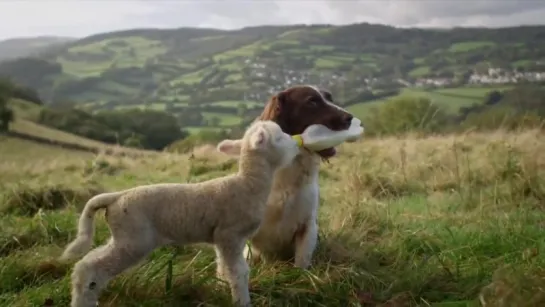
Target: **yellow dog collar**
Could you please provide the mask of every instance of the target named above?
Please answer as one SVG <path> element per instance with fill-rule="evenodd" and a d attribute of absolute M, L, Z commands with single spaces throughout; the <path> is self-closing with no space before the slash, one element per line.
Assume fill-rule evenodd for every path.
<path fill-rule="evenodd" d="M 303 139 L 301 135 L 293 135 L 292 138 L 293 139 L 298 143 L 296 144 L 300 147 L 303 147 L 304 143 L 303 144 Z"/>

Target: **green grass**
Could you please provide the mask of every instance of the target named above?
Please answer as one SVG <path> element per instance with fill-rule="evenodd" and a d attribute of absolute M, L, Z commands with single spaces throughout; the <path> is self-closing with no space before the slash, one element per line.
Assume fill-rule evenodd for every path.
<path fill-rule="evenodd" d="M 484 41 L 468 41 L 470 42 L 466 42 L 456 43 L 450 46 L 449 51 L 454 53 L 459 52 L 466 52 L 484 48 L 492 47 L 496 46 L 496 43 L 492 42 Z"/>
<path fill-rule="evenodd" d="M 427 75 L 431 73 L 431 71 L 430 67 L 426 66 L 421 66 L 414 69 L 409 72 L 409 76 L 414 77 L 421 77 Z"/>
<path fill-rule="evenodd" d="M 186 74 L 178 77 L 170 81 L 170 86 L 175 86 L 181 83 L 184 83 L 189 85 L 196 84 L 200 83 L 205 75 L 209 73 L 212 69 L 212 67 L 208 67 L 203 69 Z"/>
<path fill-rule="evenodd" d="M 33 120 L 37 120 L 40 113 L 42 109 L 42 107 L 38 105 L 31 102 L 19 99 L 12 99 L 8 101 L 8 105 L 14 112 L 17 120 L 18 119 Z"/>
<path fill-rule="evenodd" d="M 17 132 L 50 140 L 63 142 L 96 148 L 105 146 L 106 144 L 68 133 L 41 125 L 34 122 L 38 118 L 41 108 L 41 106 L 25 101 L 16 99 L 14 100 L 10 100 L 8 105 L 13 108 L 15 116 L 15 121 L 10 124 L 10 130 Z"/>
<path fill-rule="evenodd" d="M 334 49 L 334 47 L 325 45 L 310 45 L 309 48 L 313 51 L 333 51 Z"/>
<path fill-rule="evenodd" d="M 287 31 L 277 36 L 278 39 L 283 39 L 298 38 L 300 33 L 304 31 L 302 29 L 298 29 L 296 30 Z"/>
<path fill-rule="evenodd" d="M 114 110 L 126 110 L 131 109 L 150 110 L 161 111 L 165 111 L 166 105 L 165 103 L 152 103 L 148 104 L 128 105 L 121 105 L 115 106 Z M 183 104 L 177 104 L 183 106 L 186 104 L 181 103 Z"/>
<path fill-rule="evenodd" d="M 61 58 L 57 60 L 63 66 L 63 71 L 69 74 L 79 77 L 89 77 L 96 76 L 100 75 L 103 71 L 107 70 L 111 65 L 111 62 L 94 63 L 93 66 L 83 62 L 77 62 L 66 60 Z"/>
<path fill-rule="evenodd" d="M 225 78 L 225 82 L 228 83 L 232 83 L 242 81 L 244 77 L 241 73 L 231 73 Z"/>
<path fill-rule="evenodd" d="M 139 89 L 135 88 L 125 85 L 109 81 L 105 81 L 107 82 L 101 82 L 98 87 L 99 90 L 104 90 L 110 92 L 114 92 L 126 95 L 131 95 L 137 94 L 138 90 Z"/>
<path fill-rule="evenodd" d="M 387 100 L 387 98 L 385 99 L 381 99 L 365 102 L 352 105 L 348 107 L 347 108 L 348 111 L 352 113 L 355 117 L 362 119 L 369 115 L 369 113 L 370 109 L 376 107 Z"/>
<path fill-rule="evenodd" d="M 489 92 L 493 90 L 503 91 L 512 88 L 512 86 L 497 86 L 475 87 L 468 86 L 466 87 L 452 88 L 448 88 L 438 89 L 434 91 L 438 93 L 449 94 L 474 98 L 483 98 Z"/>
<path fill-rule="evenodd" d="M 415 90 L 411 91 L 407 90 L 402 93 L 406 94 L 429 98 L 431 101 L 445 110 L 450 113 L 457 113 L 461 107 L 467 107 L 476 104 L 482 103 L 485 95 L 473 97 L 461 95 L 459 96 L 450 96 L 440 92 L 436 91 L 421 91 Z"/>
<path fill-rule="evenodd" d="M 337 56 L 327 56 L 318 58 L 315 62 L 315 67 L 321 69 L 331 69 L 339 66 L 345 64 L 350 63 L 354 58 L 355 57 L 350 57 L 339 55 Z"/>
<path fill-rule="evenodd" d="M 223 128 L 218 127 L 214 127 L 202 126 L 200 127 L 183 127 L 183 129 L 187 131 L 191 134 L 195 134 L 200 132 L 203 131 L 212 131 L 217 132 L 215 131 L 219 131 Z"/>
<path fill-rule="evenodd" d="M 544 196 L 545 142 L 544 135 L 536 131 L 524 131 L 517 133 L 464 134 L 459 136 L 371 139 L 341 146 L 340 153 L 320 170 L 321 204 L 318 218 L 320 238 L 312 267 L 307 270 L 294 269 L 289 263 L 267 262 L 251 266 L 251 295 L 254 306 L 448 306 L 478 306 L 479 296 L 490 306 L 541 306 L 545 301 L 545 260 L 540 255 L 545 247 L 545 233 L 542 229 Z M 0 142 L 0 196 L 4 198 L 0 206 L 0 301 L 2 306 L 42 306 L 49 302 L 56 306 L 69 305 L 71 264 L 60 264 L 54 260 L 74 235 L 81 205 L 99 190 L 112 191 L 149 183 L 199 181 L 235 172 L 223 166 L 229 161 L 228 157 L 201 151 L 192 162 L 184 155 L 157 154 L 154 159 L 95 156 L 4 138 Z M 214 279 L 214 253 L 210 247 L 197 245 L 184 248 L 159 248 L 142 263 L 111 281 L 101 297 L 102 306 L 227 306 L 230 298 L 229 290 Z M 102 214 L 98 214 L 96 244 L 103 244 L 109 233 Z M 165 289 L 166 265 L 172 259 L 172 290 Z"/>
<path fill-rule="evenodd" d="M 34 123 L 34 122 L 26 120 L 17 120 L 10 125 L 10 129 L 14 131 L 47 139 L 52 140 L 58 140 L 69 143 L 74 143 L 79 144 L 84 146 L 95 147 L 100 147 L 104 146 L 104 143 L 99 142 L 81 137 L 68 133 L 58 130 Z"/>
<path fill-rule="evenodd" d="M 210 105 L 227 107 L 238 108 L 239 103 L 240 104 L 243 104 L 251 108 L 251 107 L 262 106 L 265 104 L 263 103 L 251 101 L 218 101 L 210 103 Z"/>
<path fill-rule="evenodd" d="M 88 154 L 81 151 L 69 151 L 57 148 L 58 146 L 50 143 L 59 143 L 72 144 L 92 150 L 101 152 L 108 151 L 113 154 L 120 153 L 145 153 L 146 155 L 153 154 L 155 151 L 145 151 L 114 145 L 104 143 L 52 128 L 37 123 L 36 121 L 42 107 L 24 100 L 14 99 L 7 102 L 14 111 L 15 120 L 10 124 L 9 129 L 14 132 L 28 136 L 38 138 L 45 142 L 47 142 L 51 145 L 39 145 L 32 142 L 14 137 L 2 137 L 0 134 L 0 146 L 4 151 L 0 150 L 0 155 L 2 158 L 6 156 L 13 155 L 18 156 L 23 161 L 27 155 L 27 152 L 22 156 L 17 154 L 25 151 L 21 148 L 29 148 L 28 156 L 41 156 L 43 152 L 46 161 L 48 158 L 45 152 L 58 152 L 58 156 L 65 156 L 66 153 L 72 154 L 73 153 L 77 156 L 83 155 L 88 157 Z"/>
<path fill-rule="evenodd" d="M 228 127 L 229 126 L 233 126 L 238 124 L 241 122 L 241 118 L 238 116 L 230 114 L 221 113 L 203 112 L 202 114 L 206 121 L 207 120 L 212 120 L 210 119 L 215 118 L 219 119 L 219 123 L 218 126 Z"/>
<path fill-rule="evenodd" d="M 98 56 L 101 55 L 105 58 L 101 59 L 74 62 L 62 56 L 57 60 L 62 64 L 64 72 L 80 77 L 86 77 L 98 75 L 114 65 L 118 68 L 131 67 L 141 67 L 149 59 L 165 53 L 166 49 L 162 42 L 153 40 L 138 36 L 129 36 L 131 37 L 114 38 L 83 45 L 77 45 L 70 48 L 68 52 L 72 54 L 85 54 Z"/>
<path fill-rule="evenodd" d="M 264 48 L 261 43 L 263 43 L 259 41 L 243 46 L 239 48 L 230 50 L 213 56 L 213 57 L 215 61 L 224 60 L 240 57 L 249 57 L 253 55 L 259 48 Z"/>
<path fill-rule="evenodd" d="M 517 61 L 512 63 L 512 66 L 516 68 L 522 68 L 527 67 L 535 63 L 537 61 L 529 60 L 519 60 Z"/>
<path fill-rule="evenodd" d="M 465 107 L 473 105 L 475 103 L 482 103 L 484 98 L 487 93 L 493 90 L 497 90 L 501 91 L 511 88 L 511 86 L 476 87 L 475 87 L 470 87 L 446 88 L 437 89 L 430 91 L 426 91 L 418 89 L 411 89 L 405 88 L 399 95 L 413 95 L 426 97 L 449 113 L 457 113 L 461 107 Z M 368 115 L 370 109 L 379 105 L 387 100 L 389 98 L 384 98 L 375 101 L 365 102 L 349 106 L 347 109 L 358 117 L 362 118 Z"/>
<path fill-rule="evenodd" d="M 77 45 L 69 49 L 69 52 L 78 53 L 78 52 L 99 54 L 104 53 L 105 49 L 112 50 L 122 54 L 128 53 L 128 50 L 132 48 L 136 51 L 137 55 L 148 56 L 146 57 L 157 55 L 163 53 L 165 50 L 160 41 L 152 40 L 139 36 L 132 36 L 128 37 L 116 38 L 102 40 L 102 41 L 84 45 Z M 123 44 L 120 46 L 115 44 Z"/>
<path fill-rule="evenodd" d="M 426 59 L 427 58 L 417 58 L 413 60 L 414 63 L 418 65 L 423 64 L 425 63 Z"/>

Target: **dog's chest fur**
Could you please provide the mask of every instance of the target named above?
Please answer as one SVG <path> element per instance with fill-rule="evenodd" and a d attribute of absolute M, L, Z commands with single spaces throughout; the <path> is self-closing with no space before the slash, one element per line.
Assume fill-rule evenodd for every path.
<path fill-rule="evenodd" d="M 268 241 L 268 244 L 285 244 L 293 238 L 293 234 L 307 221 L 316 217 L 318 208 L 319 198 L 318 172 L 319 170 L 320 158 L 307 152 L 304 152 L 296 158 L 292 165 L 283 169 L 278 170 L 275 174 L 272 190 L 267 202 L 265 219 L 255 237 L 259 242 L 261 236 Z M 276 242 L 270 242 L 271 239 Z"/>

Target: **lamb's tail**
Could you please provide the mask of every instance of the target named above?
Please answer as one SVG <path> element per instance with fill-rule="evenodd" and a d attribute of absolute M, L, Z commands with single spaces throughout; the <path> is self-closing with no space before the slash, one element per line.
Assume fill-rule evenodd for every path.
<path fill-rule="evenodd" d="M 67 260 L 79 257 L 91 249 L 93 241 L 94 231 L 94 219 L 95 215 L 98 210 L 107 208 L 111 204 L 118 200 L 125 192 L 121 191 L 122 192 L 105 193 L 92 197 L 86 204 L 79 218 L 77 236 L 66 248 L 59 260 Z"/>

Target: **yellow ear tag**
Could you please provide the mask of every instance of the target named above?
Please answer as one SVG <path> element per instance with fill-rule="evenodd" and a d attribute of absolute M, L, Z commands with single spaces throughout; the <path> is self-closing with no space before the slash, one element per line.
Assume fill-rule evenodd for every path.
<path fill-rule="evenodd" d="M 303 144 L 303 140 L 301 135 L 292 135 L 292 139 L 293 139 L 298 143 L 296 144 L 300 147 L 303 147 L 304 143 Z"/>

